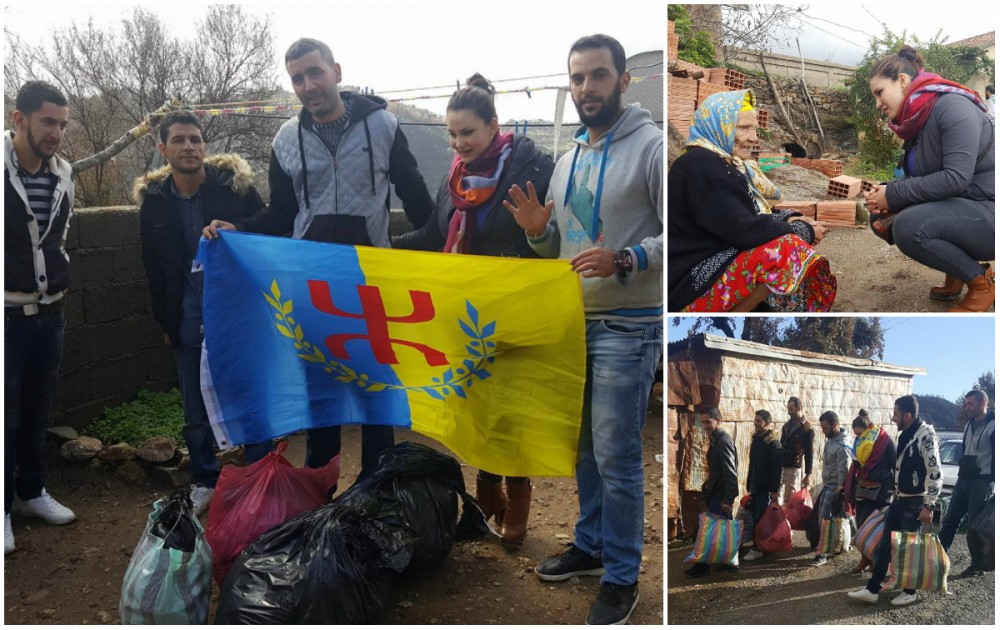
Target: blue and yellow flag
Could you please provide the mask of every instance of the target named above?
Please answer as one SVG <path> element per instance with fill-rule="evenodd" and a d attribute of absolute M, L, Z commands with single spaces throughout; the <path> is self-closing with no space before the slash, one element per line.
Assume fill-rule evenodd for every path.
<path fill-rule="evenodd" d="M 274 438 L 302 429 L 347 424 L 380 424 L 409 428 L 440 441 L 471 465 L 500 475 L 572 476 L 577 451 L 586 367 L 585 328 L 579 279 L 564 260 L 532 260 L 417 252 L 339 245 L 223 231 L 217 241 L 202 240 L 197 259 L 204 269 L 204 345 L 202 369 L 203 394 L 217 441 L 224 448 Z"/>

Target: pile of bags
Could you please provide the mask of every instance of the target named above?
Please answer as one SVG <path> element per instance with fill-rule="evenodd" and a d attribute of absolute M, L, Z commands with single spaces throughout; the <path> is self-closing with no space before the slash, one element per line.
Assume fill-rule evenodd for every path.
<path fill-rule="evenodd" d="M 381 453 L 377 467 L 329 504 L 328 493 L 339 477 L 339 461 L 323 469 L 296 469 L 282 456 L 283 447 L 248 468 L 224 467 L 209 513 L 207 537 L 191 511 L 190 500 L 182 493 L 156 504 L 125 577 L 120 608 L 121 623 L 197 624 L 207 622 L 212 573 L 221 586 L 215 623 L 291 624 L 378 623 L 385 619 L 392 583 L 401 575 L 434 565 L 446 557 L 455 541 L 477 538 L 490 531 L 484 517 L 466 491 L 459 464 L 454 458 L 420 445 L 404 442 Z M 459 520 L 459 497 L 464 505 Z"/>

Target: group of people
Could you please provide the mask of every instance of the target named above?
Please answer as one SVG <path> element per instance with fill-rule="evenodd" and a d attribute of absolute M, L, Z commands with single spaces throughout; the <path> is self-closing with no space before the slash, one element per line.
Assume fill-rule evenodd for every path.
<path fill-rule="evenodd" d="M 870 567 L 871 575 L 865 587 L 847 593 L 854 599 L 877 604 L 891 558 L 891 531 L 915 532 L 931 523 L 943 488 L 938 440 L 934 427 L 919 417 L 919 401 L 909 394 L 894 401 L 892 420 L 898 431 L 895 440 L 862 409 L 851 423 L 853 446 L 836 412 L 828 410 L 819 415 L 819 426 L 826 439 L 822 455 L 822 487 L 814 507 L 819 521 L 849 518 L 859 526 L 877 511 L 886 514 L 883 533 L 871 559 L 862 558 L 851 572 L 857 576 Z M 795 490 L 811 488 L 813 430 L 803 416 L 800 398 L 791 397 L 788 402 L 788 421 L 778 431 L 768 410 L 756 410 L 745 489 L 750 496 L 748 508 L 755 528 L 769 505 L 778 504 L 784 487 L 782 504 L 787 506 Z M 964 517 L 973 522 L 992 494 L 995 480 L 995 418 L 984 390 L 972 390 L 965 395 L 964 409 L 967 420 L 963 433 L 964 454 L 948 507 L 940 520 L 939 541 L 948 550 Z M 717 408 L 708 408 L 699 415 L 707 439 L 707 478 L 703 489 L 708 513 L 718 518 L 732 519 L 739 488 L 737 450 L 731 436 L 721 427 L 723 416 Z M 982 575 L 984 568 L 978 539 L 968 536 L 971 564 L 960 573 L 962 577 Z M 694 563 L 684 571 L 687 578 L 700 578 L 712 572 L 708 563 Z M 916 592 L 907 588 L 890 602 L 896 606 L 916 602 Z M 741 560 L 754 561 L 766 555 L 752 545 Z M 823 566 L 828 558 L 818 547 L 812 565 Z M 717 567 L 724 571 L 739 572 L 738 561 Z"/>
<path fill-rule="evenodd" d="M 240 155 L 207 155 L 201 120 L 190 112 L 173 112 L 159 121 L 159 150 L 167 165 L 136 180 L 141 246 L 154 315 L 176 357 L 194 485 L 190 497 L 199 513 L 208 505 L 220 472 L 200 385 L 202 279 L 190 269 L 200 239 L 229 229 L 325 242 L 479 255 L 564 258 L 581 278 L 586 322 L 587 381 L 576 471 L 580 511 L 573 545 L 564 553 L 537 565 L 539 579 L 558 582 L 582 575 L 602 576 L 600 593 L 591 607 L 588 623 L 625 623 L 637 604 L 644 517 L 642 430 L 648 397 L 662 348 L 663 135 L 647 111 L 621 101 L 631 82 L 622 45 L 612 37 L 594 34 L 575 41 L 568 55 L 569 89 L 582 124 L 571 149 L 556 162 L 524 135 L 500 131 L 491 84 L 478 74 L 452 96 L 447 107 L 447 130 L 455 157 L 433 200 L 398 122 L 379 97 L 340 90 L 341 68 L 328 45 L 313 39 L 297 39 L 285 53 L 284 64 L 303 109 L 277 131 L 270 154 L 268 203 L 254 188 L 252 169 Z M 64 525 L 76 517 L 44 489 L 45 430 L 50 419 L 62 348 L 68 260 L 64 247 L 73 201 L 72 167 L 56 153 L 69 122 L 68 102 L 57 88 L 32 80 L 18 91 L 12 129 L 5 134 L 5 554 L 15 550 L 10 511 Z M 531 493 L 529 478 L 506 478 L 481 470 L 477 478 L 477 498 L 487 516 L 496 519 L 506 545 L 517 545 L 526 535 Z M 340 427 L 308 431 L 306 466 L 323 467 L 341 451 Z M 373 468 L 381 451 L 395 442 L 392 427 L 362 426 L 362 474 Z M 388 198 L 392 184 L 415 231 L 390 238 Z M 245 445 L 246 461 L 257 461 L 271 450 L 271 442 Z"/>
<path fill-rule="evenodd" d="M 752 158 L 752 149 L 758 142 L 756 100 L 751 89 L 710 94 L 695 112 L 685 152 L 672 164 L 668 178 L 668 307 L 671 312 L 830 311 L 836 296 L 838 279 L 831 273 L 828 261 L 815 250 L 827 233 L 827 225 L 791 210 L 772 211 L 781 194 Z M 988 263 L 995 257 L 995 134 L 992 86 L 988 86 L 986 103 L 974 91 L 926 70 L 916 50 L 906 45 L 895 54 L 884 57 L 871 69 L 869 86 L 879 111 L 886 115 L 889 127 L 903 142 L 900 164 L 904 176 L 876 187 L 864 195 L 873 232 L 917 262 L 945 273 L 944 282 L 929 289 L 931 300 L 959 300 L 952 312 L 985 312 L 994 305 L 994 271 Z"/>

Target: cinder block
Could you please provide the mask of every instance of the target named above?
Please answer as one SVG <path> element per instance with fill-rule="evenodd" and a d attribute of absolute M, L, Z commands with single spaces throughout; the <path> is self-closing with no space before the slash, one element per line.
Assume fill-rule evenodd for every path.
<path fill-rule="evenodd" d="M 797 201 L 790 200 L 786 201 L 780 201 L 773 206 L 774 211 L 789 209 L 797 211 L 803 214 L 803 216 L 814 219 L 816 218 L 816 201 Z"/>
<path fill-rule="evenodd" d="M 139 231 L 138 213 L 135 207 L 116 207 L 114 208 L 94 208 L 82 209 L 74 217 L 76 226 L 79 231 L 79 247 L 83 249 L 102 247 L 118 248 L 122 243 L 135 242 Z"/>
<path fill-rule="evenodd" d="M 855 227 L 856 201 L 829 201 L 816 203 L 816 220 L 825 222 L 830 227 Z"/>
<path fill-rule="evenodd" d="M 86 323 L 91 324 L 97 324 L 115 321 L 136 314 L 146 314 L 149 309 L 150 300 L 146 283 L 141 281 L 100 287 L 93 287 L 86 290 L 84 299 Z"/>
<path fill-rule="evenodd" d="M 70 281 L 71 289 L 79 289 L 97 286 L 106 286 L 114 281 L 114 251 L 110 249 L 78 249 L 70 255 Z"/>
<path fill-rule="evenodd" d="M 145 280 L 145 271 L 142 263 L 140 246 L 123 247 L 113 251 L 112 272 L 114 282 L 128 282 L 132 281 Z"/>
<path fill-rule="evenodd" d="M 859 195 L 861 191 L 862 180 L 857 178 L 841 175 L 830 179 L 827 192 L 830 196 L 842 197 L 851 199 Z"/>

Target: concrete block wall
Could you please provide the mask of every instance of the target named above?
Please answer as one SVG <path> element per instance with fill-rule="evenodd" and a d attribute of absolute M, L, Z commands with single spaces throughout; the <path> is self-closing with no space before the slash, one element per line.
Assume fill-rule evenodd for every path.
<path fill-rule="evenodd" d="M 67 294 L 65 345 L 54 413 L 54 424 L 84 427 L 100 416 L 104 409 L 131 400 L 140 389 L 164 390 L 177 385 L 172 353 L 164 344 L 161 330 L 152 317 L 147 285 L 140 255 L 137 209 L 133 207 L 76 209 L 66 242 L 70 260 L 70 289 Z"/>

